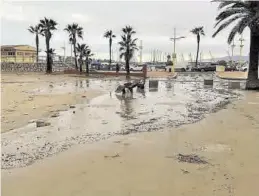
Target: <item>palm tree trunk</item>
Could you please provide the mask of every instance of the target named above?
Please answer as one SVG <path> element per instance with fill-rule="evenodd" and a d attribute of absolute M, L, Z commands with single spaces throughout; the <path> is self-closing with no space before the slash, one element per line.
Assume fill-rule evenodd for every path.
<path fill-rule="evenodd" d="M 76 53 L 76 44 L 75 43 L 73 45 L 74 51 L 75 63 L 75 67 L 77 71 L 78 69 L 78 67 Z"/>
<path fill-rule="evenodd" d="M 129 59 L 128 55 L 127 53 L 126 62 L 126 70 L 127 74 L 126 72 L 126 78 L 129 78 L 130 76 L 130 72 Z"/>
<path fill-rule="evenodd" d="M 52 71 L 50 58 L 49 49 L 49 39 L 47 35 L 46 38 L 46 43 L 47 57 L 47 66 L 46 73 L 51 73 Z"/>
<path fill-rule="evenodd" d="M 89 74 L 89 70 L 88 57 L 86 57 L 86 74 Z"/>
<path fill-rule="evenodd" d="M 80 57 L 80 73 L 82 73 L 82 66 L 83 60 L 82 62 L 82 57 Z"/>
<path fill-rule="evenodd" d="M 77 38 L 73 37 L 73 47 L 74 51 L 75 63 L 75 67 L 77 71 L 78 69 L 78 67 L 76 55 L 76 39 Z"/>
<path fill-rule="evenodd" d="M 246 88 L 248 90 L 259 90 L 258 66 L 259 62 L 259 35 L 258 31 L 259 27 L 256 28 L 252 29 L 251 28 L 250 37 L 250 47 L 249 62 L 248 79 L 247 77 Z"/>
<path fill-rule="evenodd" d="M 127 74 L 126 72 L 126 78 L 129 78 L 130 76 L 130 65 L 129 67 L 130 55 L 129 49 L 127 46 L 125 57 L 126 66 L 126 70 Z"/>
<path fill-rule="evenodd" d="M 111 50 L 112 44 L 111 43 L 111 39 L 110 37 L 109 44 L 109 58 L 110 56 L 109 63 L 109 71 L 111 67 Z"/>
<path fill-rule="evenodd" d="M 36 63 L 38 63 L 39 49 L 39 38 L 37 33 L 36 35 Z"/>
<path fill-rule="evenodd" d="M 199 48 L 200 42 L 198 38 L 197 39 L 197 48 L 196 61 L 195 65 L 197 68 L 198 64 L 199 50 Z"/>

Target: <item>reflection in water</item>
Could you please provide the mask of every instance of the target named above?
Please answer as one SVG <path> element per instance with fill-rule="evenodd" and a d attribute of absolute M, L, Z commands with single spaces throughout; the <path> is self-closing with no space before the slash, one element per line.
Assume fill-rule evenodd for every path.
<path fill-rule="evenodd" d="M 121 103 L 120 105 L 121 111 L 121 115 L 120 115 L 122 118 L 124 122 L 123 124 L 128 124 L 128 121 L 132 119 L 135 119 L 136 118 L 134 114 L 134 110 L 133 106 L 134 107 L 132 103 L 133 103 L 133 94 L 130 93 L 128 96 L 122 95 Z M 124 129 L 122 129 L 122 134 L 127 134 L 128 132 Z"/>
<path fill-rule="evenodd" d="M 158 88 L 149 88 L 149 92 L 158 92 Z"/>
<path fill-rule="evenodd" d="M 149 83 L 149 92 L 157 92 L 158 91 L 159 81 L 157 80 L 150 80 Z"/>
<path fill-rule="evenodd" d="M 86 80 L 86 86 L 88 89 L 90 85 L 90 81 L 88 80 Z"/>
<path fill-rule="evenodd" d="M 173 89 L 174 90 L 172 83 L 169 81 L 166 82 L 166 87 L 167 91 L 171 91 Z"/>
<path fill-rule="evenodd" d="M 140 93 L 141 95 L 142 93 L 143 98 L 146 98 L 146 93 L 144 89 L 137 88 L 136 92 Z"/>
<path fill-rule="evenodd" d="M 83 88 L 83 82 L 84 81 L 80 80 L 80 88 Z"/>
<path fill-rule="evenodd" d="M 120 108 L 121 106 L 121 117 L 128 119 L 132 119 L 134 118 L 133 111 L 134 111 L 133 108 L 132 104 L 133 98 L 133 94 L 130 93 L 125 95 L 119 94 L 120 95 L 116 94 L 115 93 L 116 98 L 121 101 Z"/>

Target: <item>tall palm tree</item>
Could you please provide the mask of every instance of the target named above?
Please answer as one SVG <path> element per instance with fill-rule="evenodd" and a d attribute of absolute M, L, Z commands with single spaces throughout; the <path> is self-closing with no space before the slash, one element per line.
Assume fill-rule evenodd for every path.
<path fill-rule="evenodd" d="M 111 56 L 112 42 L 113 38 L 117 37 L 113 34 L 112 30 L 109 30 L 105 32 L 104 35 L 105 38 L 109 39 L 109 58 L 110 56 L 109 65 L 109 69 L 110 71 L 111 63 Z"/>
<path fill-rule="evenodd" d="M 130 75 L 130 67 L 129 65 L 130 61 L 132 58 L 135 50 L 138 50 L 137 46 L 135 42 L 137 41 L 137 38 L 133 39 L 132 36 L 136 33 L 132 27 L 131 26 L 127 26 L 122 29 L 123 35 L 121 36 L 122 42 L 121 40 L 118 44 L 120 45 L 119 51 L 121 52 L 120 57 L 120 58 L 124 57 L 126 65 L 127 77 L 127 79 Z"/>
<path fill-rule="evenodd" d="M 203 26 L 201 27 L 195 27 L 195 28 L 191 30 L 191 34 L 192 32 L 195 36 L 196 34 L 197 40 L 197 48 L 196 61 L 195 65 L 197 68 L 198 62 L 199 53 L 200 43 L 200 39 L 201 35 L 205 36 L 204 29 L 203 31 Z"/>
<path fill-rule="evenodd" d="M 48 73 L 52 73 L 52 69 L 51 54 L 52 51 L 50 49 L 50 40 L 52 36 L 53 31 L 56 30 L 57 22 L 52 19 L 49 19 L 45 17 L 44 19 L 40 20 L 40 22 L 39 26 L 42 31 L 42 34 L 45 38 L 46 45 L 47 61 L 47 67 L 46 72 Z"/>
<path fill-rule="evenodd" d="M 90 57 L 94 55 L 91 51 L 92 50 L 88 49 L 85 54 L 86 60 L 85 58 L 86 70 L 86 74 L 89 74 L 89 62 L 93 61 L 92 60 Z"/>
<path fill-rule="evenodd" d="M 218 7 L 221 11 L 216 18 L 216 22 L 215 27 L 219 27 L 212 36 L 214 37 L 221 31 L 236 21 L 235 25 L 229 34 L 228 39 L 228 43 L 230 44 L 234 38 L 237 33 L 241 35 L 247 26 L 250 30 L 250 44 L 249 65 L 248 76 L 246 85 L 246 89 L 249 90 L 259 89 L 258 69 L 259 39 L 259 1 L 247 1 L 237 0 L 235 1 L 219 1 L 220 3 Z"/>
<path fill-rule="evenodd" d="M 72 41 L 74 53 L 75 59 L 75 66 L 77 70 L 78 68 L 77 62 L 76 47 L 77 41 L 77 37 L 83 39 L 83 28 L 78 25 L 79 24 L 74 23 L 72 24 L 68 24 L 66 28 L 64 30 L 68 32 L 69 34 L 69 41 Z"/>
<path fill-rule="evenodd" d="M 50 48 L 49 51 L 49 56 L 51 64 L 53 64 L 53 58 L 55 54 L 55 49 Z M 45 51 L 46 53 L 48 52 L 46 51 Z"/>
<path fill-rule="evenodd" d="M 85 44 L 77 44 L 76 50 L 79 55 L 79 59 L 80 73 L 82 73 L 83 58 L 86 56 L 88 50 L 89 50 L 87 45 Z"/>
<path fill-rule="evenodd" d="M 39 52 L 39 35 L 42 35 L 42 29 L 41 29 L 39 24 L 34 26 L 29 26 L 28 31 L 32 33 L 33 34 L 35 34 L 36 52 L 36 61 L 38 64 Z"/>

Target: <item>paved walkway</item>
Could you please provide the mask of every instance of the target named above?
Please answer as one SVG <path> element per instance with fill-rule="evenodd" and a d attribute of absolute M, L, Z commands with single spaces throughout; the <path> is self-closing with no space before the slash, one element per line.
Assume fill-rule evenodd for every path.
<path fill-rule="evenodd" d="M 166 77 L 174 77 L 178 74 L 176 72 L 172 72 L 158 71 L 148 71 L 147 73 L 147 77 L 155 78 Z"/>

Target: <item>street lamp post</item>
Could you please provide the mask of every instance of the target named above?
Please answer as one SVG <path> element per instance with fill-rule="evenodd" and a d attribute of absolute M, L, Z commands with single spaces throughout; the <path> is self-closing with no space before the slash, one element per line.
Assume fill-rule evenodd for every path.
<path fill-rule="evenodd" d="M 176 63 L 176 41 L 180 40 L 181 39 L 186 37 L 184 36 L 182 36 L 176 37 L 176 28 L 174 28 L 174 37 L 169 39 L 172 41 L 173 41 L 173 57 L 172 55 L 173 61 L 172 72 L 174 72 L 174 66 Z"/>
<path fill-rule="evenodd" d="M 142 55 L 143 45 L 141 44 L 143 44 L 142 40 L 140 40 L 140 44 L 139 49 L 140 49 L 139 58 L 140 64 L 142 64 Z"/>
<path fill-rule="evenodd" d="M 233 64 L 234 60 L 233 62 L 234 49 L 236 45 L 234 43 L 234 38 L 231 46 L 231 64 L 233 67 Z"/>
<path fill-rule="evenodd" d="M 243 39 L 243 35 L 241 33 L 241 36 L 239 40 L 240 42 L 240 52 L 239 63 L 241 66 L 242 62 L 242 50 L 244 46 L 243 42 L 246 40 Z"/>
<path fill-rule="evenodd" d="M 66 48 L 65 43 L 64 41 L 64 46 L 60 48 L 62 48 L 64 52 L 63 63 L 65 63 L 66 52 Z"/>

